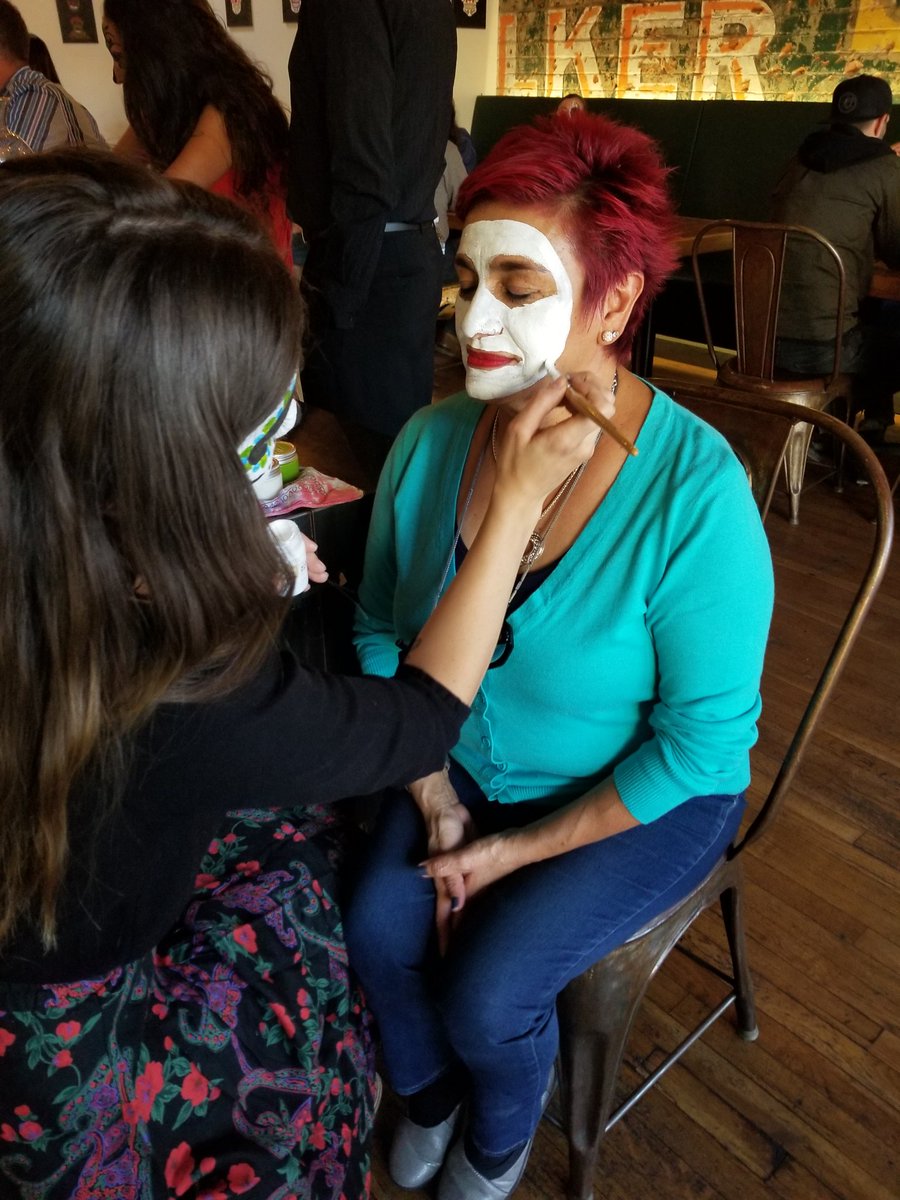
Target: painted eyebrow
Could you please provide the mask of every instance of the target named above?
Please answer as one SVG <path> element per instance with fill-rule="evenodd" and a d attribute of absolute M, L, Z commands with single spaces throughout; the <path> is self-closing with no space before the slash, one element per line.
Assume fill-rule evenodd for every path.
<path fill-rule="evenodd" d="M 553 273 L 545 266 L 525 256 L 517 256 L 500 254 L 493 257 L 490 261 L 490 267 L 495 268 L 513 270 L 531 270 L 548 276 Z"/>
<path fill-rule="evenodd" d="M 489 267 L 497 269 L 514 270 L 531 270 L 544 275 L 552 276 L 552 272 L 546 267 L 525 256 L 515 256 L 499 254 L 490 259 Z M 469 256 L 460 252 L 456 252 L 455 261 L 474 271 L 474 265 Z"/>

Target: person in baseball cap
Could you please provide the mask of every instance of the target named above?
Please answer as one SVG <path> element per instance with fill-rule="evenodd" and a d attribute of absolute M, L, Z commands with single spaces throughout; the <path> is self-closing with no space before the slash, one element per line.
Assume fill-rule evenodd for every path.
<path fill-rule="evenodd" d="M 891 89 L 887 81 L 878 77 L 864 74 L 845 79 L 837 85 L 833 93 L 831 108 L 831 121 L 855 124 L 878 119 L 890 113 L 893 101 Z"/>
<path fill-rule="evenodd" d="M 900 390 L 900 319 L 896 309 L 867 296 L 876 258 L 900 270 L 900 159 L 886 137 L 892 111 L 892 90 L 885 79 L 861 73 L 841 80 L 834 90 L 827 120 L 805 138 L 774 191 L 771 217 L 776 221 L 809 227 L 826 237 L 841 255 L 846 283 L 840 362 L 841 372 L 849 376 L 852 407 L 860 417 L 859 431 L 872 446 L 887 446 L 894 427 L 893 393 Z M 793 244 L 783 283 L 775 357 L 779 371 L 804 378 L 828 375 L 834 364 L 837 284 L 813 243 Z"/>

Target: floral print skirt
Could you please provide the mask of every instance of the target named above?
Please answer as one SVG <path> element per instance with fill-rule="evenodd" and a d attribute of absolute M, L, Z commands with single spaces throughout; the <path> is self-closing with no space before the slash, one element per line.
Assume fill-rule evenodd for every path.
<path fill-rule="evenodd" d="M 334 886 L 339 837 L 332 810 L 281 810 L 236 810 L 208 849 L 181 924 L 154 953 L 97 979 L 54 985 L 0 985 L 0 1195 L 30 1200 L 227 1200 L 357 1200 L 368 1196 L 374 1069 L 369 1018 L 349 974 Z"/>

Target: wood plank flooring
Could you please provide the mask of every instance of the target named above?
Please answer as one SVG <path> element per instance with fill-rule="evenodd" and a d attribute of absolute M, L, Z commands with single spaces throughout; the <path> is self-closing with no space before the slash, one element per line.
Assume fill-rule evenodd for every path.
<path fill-rule="evenodd" d="M 896 1200 L 900 1195 L 900 596 L 900 550 L 895 546 L 890 571 L 777 825 L 748 861 L 749 950 L 759 1009 L 760 1041 L 747 1045 L 736 1036 L 729 1016 L 724 1017 L 608 1136 L 603 1145 L 595 1181 L 595 1200 Z M 785 497 L 777 496 L 767 527 L 776 568 L 776 612 L 763 686 L 764 707 L 750 803 L 764 794 L 786 740 L 783 732 L 852 588 L 862 548 L 871 535 L 869 495 L 853 485 L 839 498 L 825 482 L 803 494 L 800 527 L 787 524 Z M 680 955 L 672 955 L 654 982 L 627 1050 L 623 1084 L 627 1087 L 645 1076 L 717 995 L 721 986 Z M 565 1197 L 566 1149 L 563 1133 L 544 1121 L 517 1198 L 533 1200 Z M 398 1106 L 387 1091 L 377 1127 L 374 1194 L 381 1200 L 396 1200 L 402 1193 L 387 1178 L 383 1156 Z M 725 965 L 722 925 L 707 913 L 688 937 L 691 947 Z M 438 356 L 437 391 L 443 395 L 459 386 L 458 370 Z M 900 471 L 900 456 L 888 468 Z"/>

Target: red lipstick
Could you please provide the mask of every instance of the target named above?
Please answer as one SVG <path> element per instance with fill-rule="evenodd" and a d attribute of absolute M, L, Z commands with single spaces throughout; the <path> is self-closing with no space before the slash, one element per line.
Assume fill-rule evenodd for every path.
<path fill-rule="evenodd" d="M 470 347 L 467 352 L 466 365 L 476 369 L 498 369 L 521 361 L 515 356 L 490 352 Z"/>

